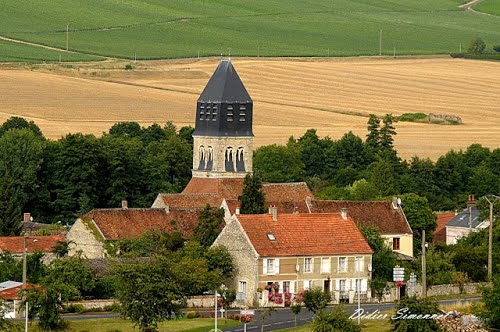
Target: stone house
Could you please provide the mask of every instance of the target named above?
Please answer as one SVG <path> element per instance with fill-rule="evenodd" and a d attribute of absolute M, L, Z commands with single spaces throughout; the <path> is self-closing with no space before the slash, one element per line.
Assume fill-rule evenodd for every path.
<path fill-rule="evenodd" d="M 358 227 L 368 227 L 372 226 L 377 228 L 389 247 L 397 254 L 400 259 L 409 260 L 413 259 L 413 233 L 402 208 L 397 198 L 395 198 L 391 201 L 351 201 L 329 200 L 314 200 L 309 203 L 309 210 L 314 213 L 327 213 L 339 211 L 342 209 L 346 209 L 348 213 L 355 221 Z"/>
<path fill-rule="evenodd" d="M 52 249 L 66 239 L 61 235 L 51 235 L 49 236 L 8 236 L 0 237 L 0 253 L 3 254 L 9 252 L 17 259 L 22 259 L 24 251 L 24 246 L 26 243 L 26 250 L 27 254 L 31 254 L 40 250 L 44 255 L 43 260 L 44 263 L 48 263 L 57 257 L 53 252 L 52 254 Z"/>
<path fill-rule="evenodd" d="M 343 300 L 353 302 L 358 285 L 363 298 L 369 298 L 368 286 L 371 274 L 372 251 L 351 217 L 344 211 L 340 213 L 306 213 L 278 214 L 277 208 L 271 206 L 269 214 L 255 215 L 234 214 L 212 246 L 225 245 L 233 256 L 236 268 L 235 276 L 228 286 L 237 289 L 239 301 L 251 306 L 258 298 L 259 294 L 268 294 L 264 291 L 273 287 L 272 296 L 264 296 L 260 304 L 267 305 L 280 297 L 286 302 L 286 294 L 296 294 L 307 289 L 319 288 L 332 293 L 335 303 Z"/>
<path fill-rule="evenodd" d="M 489 220 L 482 220 L 480 217 L 480 213 L 476 206 L 476 202 L 473 195 L 469 195 L 467 203 L 467 208 L 456 214 L 445 226 L 446 230 L 446 244 L 448 245 L 457 243 L 458 239 L 467 235 L 472 232 L 478 231 L 485 228 L 489 227 Z"/>
<path fill-rule="evenodd" d="M 172 209 L 168 208 L 156 209 L 127 208 L 125 203 L 121 209 L 95 209 L 78 218 L 68 233 L 67 238 L 70 242 L 70 256 L 75 255 L 80 252 L 88 259 L 102 258 L 107 257 L 107 253 L 105 243 L 120 240 L 138 238 L 144 233 L 150 230 L 154 230 L 169 233 L 175 230 L 180 231 L 185 238 L 191 236 L 193 230 L 198 223 L 198 218 L 201 210 L 196 208 L 180 209 Z"/>

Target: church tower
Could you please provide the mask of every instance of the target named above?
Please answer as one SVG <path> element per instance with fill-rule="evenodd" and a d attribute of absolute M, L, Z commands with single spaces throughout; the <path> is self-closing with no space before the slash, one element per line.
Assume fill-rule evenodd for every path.
<path fill-rule="evenodd" d="M 194 140 L 193 163 L 193 178 L 242 178 L 252 171 L 253 142 L 252 121 L 253 102 L 239 77 L 230 60 L 221 60 L 217 68 L 204 89 L 197 102 L 195 129 L 193 136 Z"/>

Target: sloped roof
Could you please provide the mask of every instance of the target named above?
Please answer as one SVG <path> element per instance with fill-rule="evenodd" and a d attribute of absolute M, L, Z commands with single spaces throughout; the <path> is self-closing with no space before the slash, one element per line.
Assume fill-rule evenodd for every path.
<path fill-rule="evenodd" d="M 58 241 L 62 241 L 65 239 L 60 235 L 53 235 L 49 236 L 26 236 L 26 249 L 28 253 L 32 253 L 36 251 L 49 252 L 56 246 Z M 24 236 L 11 236 L 9 237 L 0 237 L 0 251 L 4 252 L 8 251 L 12 253 L 23 253 L 24 247 Z"/>
<path fill-rule="evenodd" d="M 0 298 L 4 299 L 5 300 L 14 300 L 19 299 L 21 298 L 20 293 L 22 289 L 22 284 L 8 289 L 0 290 Z M 27 284 L 25 289 L 32 289 L 34 286 Z M 37 284 L 36 288 L 41 288 Z"/>
<path fill-rule="evenodd" d="M 352 201 L 330 200 L 313 200 L 311 203 L 311 212 L 316 213 L 328 213 L 339 212 L 342 208 L 346 208 L 349 215 L 352 216 L 358 225 L 367 227 L 374 226 L 378 228 L 381 234 L 410 234 L 412 231 L 400 206 L 394 209 L 392 202 L 384 201 Z"/>
<path fill-rule="evenodd" d="M 201 194 L 205 193 L 218 194 L 227 200 L 230 199 L 238 199 L 242 192 L 243 188 L 243 178 L 199 178 L 193 177 L 183 191 L 182 194 Z"/>
<path fill-rule="evenodd" d="M 216 193 L 182 193 L 180 194 L 160 194 L 160 198 L 165 206 L 173 207 L 192 208 L 205 208 L 208 203 L 212 207 L 220 207 L 224 198 L 220 194 Z"/>
<path fill-rule="evenodd" d="M 437 219 L 437 226 L 434 232 L 434 236 L 432 242 L 435 243 L 446 243 L 446 230 L 445 225 L 456 215 L 453 213 L 436 213 Z"/>
<path fill-rule="evenodd" d="M 221 60 L 216 70 L 205 87 L 198 100 L 200 102 L 251 102 L 252 100 L 237 73 L 230 60 Z"/>
<path fill-rule="evenodd" d="M 446 225 L 446 226 L 457 227 L 469 228 L 469 219 L 470 214 L 468 209 L 464 209 L 451 219 Z M 476 207 L 472 207 L 471 210 L 472 224 L 472 228 L 476 228 L 484 221 L 479 218 L 480 214 Z"/>
<path fill-rule="evenodd" d="M 372 250 L 357 227 L 352 218 L 343 219 L 339 213 L 310 213 L 303 214 L 277 214 L 277 221 L 273 221 L 271 214 L 253 215 L 235 215 L 243 228 L 253 246 L 259 255 L 264 257 L 275 256 L 292 256 L 325 255 L 371 254 Z M 273 234 L 276 240 L 272 242 L 268 237 L 269 232 Z"/>
<path fill-rule="evenodd" d="M 181 232 L 185 238 L 192 235 L 192 231 L 198 225 L 198 219 L 201 209 L 183 209 L 169 208 L 169 212 L 165 209 L 136 209 L 128 208 L 126 209 L 95 209 L 82 216 L 81 219 L 93 220 L 106 240 L 112 240 L 133 239 L 138 237 L 148 230 L 156 230 L 168 233 L 177 230 Z M 175 220 L 175 225 L 172 221 Z"/>
<path fill-rule="evenodd" d="M 5 281 L 0 283 L 0 290 L 3 290 L 15 287 L 23 284 L 21 283 L 23 282 L 12 281 L 8 280 L 10 281 Z"/>

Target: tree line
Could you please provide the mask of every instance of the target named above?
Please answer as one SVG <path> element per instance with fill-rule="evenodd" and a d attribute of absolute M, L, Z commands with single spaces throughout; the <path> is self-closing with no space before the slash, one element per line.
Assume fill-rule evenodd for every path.
<path fill-rule="evenodd" d="M 0 126 L 0 235 L 13 235 L 17 232 L 22 212 L 31 212 L 37 222 L 72 224 L 79 215 L 100 207 L 120 207 L 120 200 L 127 200 L 132 207 L 150 207 L 158 193 L 180 192 L 191 178 L 192 158 L 192 127 L 176 128 L 170 121 L 163 126 L 155 124 L 145 128 L 134 122 L 117 123 L 100 137 L 78 133 L 66 135 L 57 140 L 47 140 L 36 123 L 14 116 Z M 327 137 L 320 138 L 312 128 L 298 138 L 291 137 L 285 146 L 273 144 L 257 148 L 254 154 L 254 169 L 264 182 L 306 181 L 319 199 L 375 200 L 412 192 L 427 199 L 433 210 L 454 210 L 463 207 L 468 194 L 482 195 L 500 192 L 500 149 L 491 150 L 478 144 L 471 145 L 464 151 L 450 151 L 434 162 L 426 158 L 414 157 L 408 161 L 400 159 L 392 143 L 396 134 L 393 116 L 389 114 L 380 118 L 372 114 L 368 121 L 368 134 L 364 140 L 350 131 L 337 141 Z"/>

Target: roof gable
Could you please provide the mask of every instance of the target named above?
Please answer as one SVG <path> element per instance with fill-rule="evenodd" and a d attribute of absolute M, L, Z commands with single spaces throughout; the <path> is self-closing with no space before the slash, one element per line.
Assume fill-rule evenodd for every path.
<path fill-rule="evenodd" d="M 355 220 L 358 225 L 366 227 L 372 226 L 378 228 L 381 234 L 411 234 L 412 231 L 400 206 L 394 207 L 392 202 L 384 201 L 351 201 L 329 200 L 315 200 L 311 202 L 311 212 L 318 213 L 326 213 L 339 212 L 343 208 L 347 209 L 347 213 Z"/>
<path fill-rule="evenodd" d="M 272 221 L 272 215 L 267 214 L 257 215 L 235 215 L 253 246 L 260 256 L 294 256 L 317 255 L 336 255 L 369 254 L 373 252 L 351 217 L 343 219 L 339 213 L 307 214 L 278 214 L 277 221 Z M 267 234 L 272 234 L 276 240 L 271 241 Z"/>

